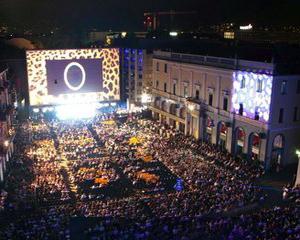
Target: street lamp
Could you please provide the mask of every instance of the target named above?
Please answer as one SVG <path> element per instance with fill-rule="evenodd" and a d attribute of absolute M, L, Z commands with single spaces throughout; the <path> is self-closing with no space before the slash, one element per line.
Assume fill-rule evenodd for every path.
<path fill-rule="evenodd" d="M 4 146 L 7 147 L 9 146 L 9 141 L 7 140 L 4 141 Z"/>
<path fill-rule="evenodd" d="M 300 185 L 300 149 L 297 149 L 296 152 L 295 152 L 298 157 L 298 166 L 296 179 L 295 184 L 296 187 L 299 183 Z"/>

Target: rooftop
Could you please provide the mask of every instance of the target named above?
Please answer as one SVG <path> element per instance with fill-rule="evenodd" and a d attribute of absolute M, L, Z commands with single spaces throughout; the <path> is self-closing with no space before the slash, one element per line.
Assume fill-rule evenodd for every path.
<path fill-rule="evenodd" d="M 297 45 L 261 44 L 252 44 L 246 43 L 232 44 L 226 43 L 222 44 L 217 42 L 203 42 L 195 45 L 180 44 L 175 48 L 163 48 L 159 51 L 155 51 L 154 58 L 167 59 L 173 61 L 178 61 L 188 63 L 198 64 L 221 67 L 224 68 L 245 70 L 245 68 L 249 67 L 258 71 L 261 69 L 268 74 L 300 74 L 300 47 Z"/>

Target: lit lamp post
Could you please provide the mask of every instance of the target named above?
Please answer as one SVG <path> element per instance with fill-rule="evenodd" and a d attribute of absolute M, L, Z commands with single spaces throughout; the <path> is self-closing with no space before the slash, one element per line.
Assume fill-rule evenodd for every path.
<path fill-rule="evenodd" d="M 9 141 L 7 140 L 4 141 L 4 146 L 7 148 L 9 145 Z"/>
<path fill-rule="evenodd" d="M 298 150 L 300 149 L 296 150 L 296 154 L 298 157 L 298 166 L 296 179 L 295 184 L 295 186 L 299 184 L 300 184 L 300 150 Z"/>

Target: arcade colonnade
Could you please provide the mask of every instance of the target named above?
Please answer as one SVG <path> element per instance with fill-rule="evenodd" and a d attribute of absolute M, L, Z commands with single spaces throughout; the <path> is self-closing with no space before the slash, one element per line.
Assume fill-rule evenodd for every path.
<path fill-rule="evenodd" d="M 284 156 L 285 138 L 282 133 L 271 133 L 264 126 L 266 125 L 259 126 L 256 120 L 253 124 L 253 119 L 240 119 L 241 116 L 220 110 L 217 111 L 209 106 L 188 100 L 179 103 L 160 97 L 155 97 L 153 104 L 150 108 L 152 112 L 153 119 L 185 134 L 192 136 L 201 141 L 211 143 L 216 145 L 222 150 L 226 150 L 236 156 L 253 160 L 257 160 L 263 163 L 266 169 L 272 169 L 284 165 Z"/>
<path fill-rule="evenodd" d="M 11 141 L 8 146 L 6 150 L 5 148 L 4 150 L 0 155 L 0 181 L 1 183 L 4 179 L 4 175 L 7 168 L 7 164 L 11 158 L 14 152 L 14 146 L 13 141 Z"/>

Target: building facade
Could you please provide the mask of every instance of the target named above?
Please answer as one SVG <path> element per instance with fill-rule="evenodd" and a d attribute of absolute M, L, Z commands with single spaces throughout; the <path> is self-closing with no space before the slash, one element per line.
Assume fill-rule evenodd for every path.
<path fill-rule="evenodd" d="M 141 106 L 142 102 L 146 102 L 149 101 L 148 96 L 150 97 L 152 81 L 152 53 L 147 52 L 147 50 L 137 49 L 132 49 L 126 48 L 121 50 L 121 69 L 122 77 L 121 86 L 121 100 L 127 101 L 128 107 L 132 108 L 135 106 Z"/>
<path fill-rule="evenodd" d="M 300 124 L 300 75 L 281 75 L 276 72 L 276 65 L 272 63 L 259 62 L 217 57 L 156 51 L 153 57 L 153 71 L 152 102 L 150 107 L 153 118 L 200 140 L 214 144 L 236 156 L 246 157 L 250 159 L 256 159 L 264 163 L 265 167 L 269 169 L 278 165 L 283 166 L 295 162 L 297 158 L 294 153 L 297 146 L 300 146 Z"/>
<path fill-rule="evenodd" d="M 11 157 L 14 151 L 14 142 L 13 144 L 15 132 L 13 126 L 13 121 L 15 113 L 14 112 L 14 94 L 8 79 L 7 77 L 8 69 L 4 67 L 0 72 L 0 181 L 3 181 L 7 163 Z"/>

